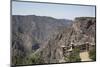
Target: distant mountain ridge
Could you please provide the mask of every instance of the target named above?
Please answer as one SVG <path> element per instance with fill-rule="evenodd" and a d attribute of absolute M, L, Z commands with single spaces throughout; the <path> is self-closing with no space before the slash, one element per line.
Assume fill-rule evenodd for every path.
<path fill-rule="evenodd" d="M 13 64 L 18 65 L 34 64 L 49 63 L 57 63 L 66 62 L 70 62 L 68 57 L 67 56 L 65 61 L 65 59 L 64 52 L 68 51 L 69 48 L 71 48 L 73 43 L 74 46 L 84 45 L 83 44 L 89 43 L 91 45 L 95 45 L 95 41 L 96 21 L 95 17 L 78 17 L 74 20 L 62 19 L 58 19 L 50 17 L 43 16 L 29 15 L 21 16 L 23 15 L 13 15 L 12 18 L 12 60 Z M 72 53 L 65 53 L 70 55 Z M 68 48 L 68 49 L 64 49 L 62 48 Z M 75 60 L 76 61 L 71 61 L 73 62 L 77 61 Z M 79 61 L 79 56 L 78 59 Z"/>
<path fill-rule="evenodd" d="M 12 16 L 12 20 L 13 24 L 12 22 L 13 25 L 11 26 L 15 26 L 13 30 L 13 31 L 17 32 L 16 31 L 23 33 L 30 33 L 32 35 L 36 36 L 37 39 L 46 40 L 48 38 L 48 34 L 52 34 L 52 32 L 58 29 L 60 28 L 58 27 L 63 27 L 71 25 L 72 20 L 58 19 L 57 19 L 50 17 L 43 16 L 42 18 L 42 16 L 30 15 L 23 16 L 21 15 L 22 16 L 18 15 L 14 15 Z"/>

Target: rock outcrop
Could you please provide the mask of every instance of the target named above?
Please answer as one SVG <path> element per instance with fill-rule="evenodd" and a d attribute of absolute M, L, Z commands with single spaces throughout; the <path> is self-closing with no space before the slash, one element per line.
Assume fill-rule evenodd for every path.
<path fill-rule="evenodd" d="M 56 34 L 54 38 L 50 39 L 44 49 L 43 48 L 41 52 L 40 52 L 43 59 L 44 59 L 45 63 L 58 63 L 65 62 L 70 62 L 67 60 L 65 61 L 65 58 L 63 57 L 67 56 L 63 54 L 66 53 L 68 55 L 73 52 L 74 47 L 78 47 L 79 51 L 84 50 L 82 51 L 86 50 L 87 47 L 88 49 L 88 50 L 95 46 L 95 35 L 96 37 L 95 31 L 96 27 L 95 24 L 96 26 L 96 22 L 95 18 L 91 17 L 78 17 L 80 18 L 76 18 L 73 23 L 72 26 L 62 30 L 63 31 L 60 31 L 57 35 Z M 85 46 L 85 45 L 89 44 L 89 47 Z M 84 49 L 81 49 L 82 48 Z"/>

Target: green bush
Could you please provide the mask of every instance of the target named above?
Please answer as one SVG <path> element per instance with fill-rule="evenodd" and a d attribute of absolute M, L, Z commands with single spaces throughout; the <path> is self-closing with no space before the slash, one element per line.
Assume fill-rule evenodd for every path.
<path fill-rule="evenodd" d="M 89 57 L 94 61 L 96 61 L 96 51 L 95 47 L 89 51 Z"/>
<path fill-rule="evenodd" d="M 37 64 L 38 62 L 39 64 L 41 59 L 40 56 L 36 55 L 33 55 L 30 59 L 32 63 Z"/>
<path fill-rule="evenodd" d="M 70 52 L 69 56 L 65 57 L 65 60 L 68 62 L 80 62 L 81 60 L 79 54 L 80 50 L 78 48 L 74 48 L 76 49 L 73 49 L 71 53 Z"/>
<path fill-rule="evenodd" d="M 41 57 L 41 56 L 38 55 L 38 54 L 35 54 L 28 56 L 24 62 L 24 63 L 29 64 L 39 64 L 43 63 L 43 61 Z"/>
<path fill-rule="evenodd" d="M 22 65 L 23 63 L 23 58 L 19 56 L 13 56 L 12 59 L 12 64 L 17 65 Z"/>

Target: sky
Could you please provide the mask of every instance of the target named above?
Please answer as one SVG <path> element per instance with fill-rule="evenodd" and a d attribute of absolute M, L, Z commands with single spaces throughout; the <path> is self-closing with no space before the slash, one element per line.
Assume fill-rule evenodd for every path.
<path fill-rule="evenodd" d="M 71 5 L 65 4 L 67 5 L 61 4 L 52 4 L 42 3 L 28 2 L 23 2 L 13 1 L 12 4 L 12 15 L 31 15 L 44 16 L 48 16 L 60 19 L 74 19 L 76 17 L 95 17 L 95 6 L 84 6 L 80 5 L 82 6 L 78 5 Z"/>

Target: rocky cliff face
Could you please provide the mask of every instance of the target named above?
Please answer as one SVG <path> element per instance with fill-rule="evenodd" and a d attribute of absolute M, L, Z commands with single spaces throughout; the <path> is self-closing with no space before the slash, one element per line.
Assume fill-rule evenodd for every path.
<path fill-rule="evenodd" d="M 95 34 L 96 24 L 96 19 L 93 17 L 77 17 L 73 22 L 70 20 L 60 19 L 56 19 L 51 17 L 39 16 L 32 15 L 26 16 L 21 16 L 15 15 L 17 16 L 12 16 L 12 63 L 15 64 L 19 65 L 19 64 L 23 65 L 28 64 L 33 64 L 50 63 L 56 63 L 69 62 L 73 62 L 77 61 L 76 59 L 80 60 L 78 54 L 81 50 L 88 50 L 86 49 L 87 47 L 89 52 L 90 48 L 91 50 L 91 46 L 95 47 L 95 38 L 96 32 Z M 73 57 L 75 57 L 75 60 L 73 60 Z M 85 47 L 86 48 L 82 48 L 82 47 L 86 46 Z M 89 45 L 88 47 L 85 45 Z"/>
<path fill-rule="evenodd" d="M 55 36 L 54 38 L 50 39 L 44 49 L 43 48 L 41 52 L 40 52 L 43 59 L 44 59 L 45 63 L 53 63 L 68 62 L 74 62 L 78 60 L 73 61 L 69 61 L 69 59 L 68 55 L 70 56 L 71 53 L 75 51 L 74 50 L 73 47 L 82 46 L 82 48 L 83 49 L 80 49 L 81 47 L 76 48 L 79 49 L 79 52 L 82 50 L 84 50 L 86 50 L 87 47 L 85 47 L 85 49 L 84 49 L 84 46 L 84 45 L 89 44 L 90 46 L 89 48 L 88 46 L 88 49 L 91 49 L 91 46 L 92 46 L 94 45 L 95 47 L 95 34 L 96 36 L 95 32 L 96 26 L 95 27 L 96 23 L 96 22 L 95 18 L 91 17 L 78 17 L 80 18 L 76 18 L 73 23 L 72 26 L 71 26 L 68 28 L 66 28 L 61 31 L 56 35 Z M 63 54 L 66 52 L 66 54 L 68 54 L 67 56 Z"/>

